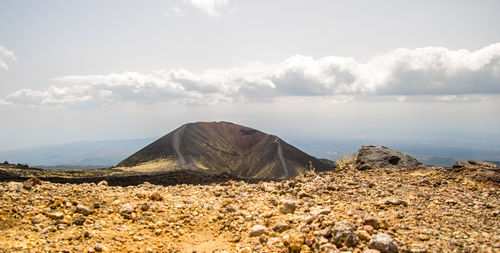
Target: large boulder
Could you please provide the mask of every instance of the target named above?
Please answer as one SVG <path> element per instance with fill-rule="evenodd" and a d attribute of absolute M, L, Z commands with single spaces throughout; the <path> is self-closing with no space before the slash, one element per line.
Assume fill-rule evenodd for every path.
<path fill-rule="evenodd" d="M 455 172 L 461 173 L 479 181 L 490 181 L 500 183 L 500 167 L 492 163 L 478 161 L 471 160 L 467 161 L 456 162 L 452 167 L 451 170 Z"/>
<path fill-rule="evenodd" d="M 351 160 L 355 167 L 359 170 L 364 170 L 372 168 L 412 168 L 422 164 L 418 160 L 408 155 L 398 151 L 382 146 L 363 146 L 352 156 Z"/>

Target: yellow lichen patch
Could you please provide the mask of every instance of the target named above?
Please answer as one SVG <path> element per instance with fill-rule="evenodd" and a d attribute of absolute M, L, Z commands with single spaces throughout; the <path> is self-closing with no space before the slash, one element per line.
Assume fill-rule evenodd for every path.
<path fill-rule="evenodd" d="M 129 172 L 159 172 L 172 171 L 178 169 L 178 162 L 172 159 L 159 159 L 153 161 L 142 163 L 136 166 L 130 167 L 118 167 L 114 168 L 117 169 Z M 120 173 L 122 172 L 118 172 L 116 173 Z"/>

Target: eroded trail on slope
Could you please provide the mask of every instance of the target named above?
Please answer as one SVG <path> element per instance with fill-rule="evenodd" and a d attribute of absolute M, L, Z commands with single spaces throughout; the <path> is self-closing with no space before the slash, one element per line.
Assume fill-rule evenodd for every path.
<path fill-rule="evenodd" d="M 173 145 L 176 153 L 178 157 L 180 166 L 185 166 L 186 162 L 181 152 L 180 151 L 180 147 L 182 135 L 183 135 L 185 126 L 183 126 L 175 132 L 173 138 Z"/>
<path fill-rule="evenodd" d="M 288 178 L 289 176 L 289 172 L 284 158 L 283 155 L 281 144 L 279 140 L 276 142 L 278 143 L 277 152 L 279 158 L 284 172 L 284 175 L 280 178 Z"/>

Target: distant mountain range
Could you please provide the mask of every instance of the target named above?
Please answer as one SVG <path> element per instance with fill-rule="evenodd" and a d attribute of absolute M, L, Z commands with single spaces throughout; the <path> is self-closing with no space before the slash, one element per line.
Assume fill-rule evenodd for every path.
<path fill-rule="evenodd" d="M 7 161 L 11 163 L 20 163 L 32 166 L 54 168 L 85 168 L 108 167 L 113 166 L 128 156 L 152 142 L 157 138 L 152 138 L 121 140 L 93 141 L 78 142 L 56 145 L 46 145 L 8 151 L 0 151 L 0 162 Z"/>
<path fill-rule="evenodd" d="M 113 166 L 157 139 L 157 137 L 151 137 L 142 139 L 111 140 L 99 141 L 88 141 L 54 145 L 46 145 L 0 152 L 0 163 L 7 160 L 11 163 L 20 163 L 32 166 L 54 168 L 97 168 Z M 288 142 L 298 148 L 316 157 L 334 160 L 340 156 L 351 155 L 363 145 L 384 145 L 399 150 L 416 158 L 423 163 L 448 167 L 457 161 L 471 160 L 492 161 L 500 161 L 500 150 L 493 150 L 458 147 L 452 147 L 414 143 L 399 143 L 393 142 L 389 143 L 371 140 L 349 139 L 336 140 L 287 137 Z"/>

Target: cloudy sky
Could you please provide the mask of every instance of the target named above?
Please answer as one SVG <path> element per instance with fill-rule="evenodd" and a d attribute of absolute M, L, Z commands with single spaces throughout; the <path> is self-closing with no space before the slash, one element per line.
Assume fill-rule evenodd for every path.
<path fill-rule="evenodd" d="M 316 139 L 321 140 L 366 139 L 368 143 L 393 141 L 500 149 L 500 2 L 495 0 L 473 1 L 403 1 L 399 0 L 367 1 L 226 0 L 78 1 L 49 0 L 45 1 L 1 0 L 0 6 L 0 150 L 86 140 L 124 139 L 160 136 L 187 122 L 224 120 L 251 126 L 288 139 Z"/>

